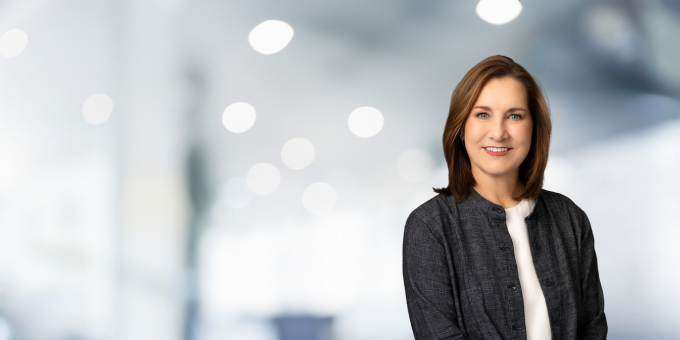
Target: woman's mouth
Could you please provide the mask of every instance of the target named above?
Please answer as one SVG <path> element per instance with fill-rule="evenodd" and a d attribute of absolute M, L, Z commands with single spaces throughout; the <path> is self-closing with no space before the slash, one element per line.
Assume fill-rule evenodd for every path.
<path fill-rule="evenodd" d="M 513 148 L 497 148 L 490 147 L 486 148 L 483 148 L 487 153 L 493 156 L 502 156 L 508 153 Z"/>

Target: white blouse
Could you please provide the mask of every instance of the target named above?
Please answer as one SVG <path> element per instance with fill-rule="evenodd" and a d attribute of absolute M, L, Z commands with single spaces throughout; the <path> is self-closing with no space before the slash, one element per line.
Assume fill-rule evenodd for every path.
<path fill-rule="evenodd" d="M 518 269 L 521 289 L 524 303 L 525 319 L 525 325 L 528 340 L 540 340 L 551 339 L 551 332 L 547 308 L 544 296 L 536 274 L 529 245 L 529 241 L 525 219 L 531 212 L 535 205 L 535 198 L 530 200 L 524 199 L 517 205 L 511 208 L 505 209 L 507 226 L 513 242 L 514 251 Z"/>

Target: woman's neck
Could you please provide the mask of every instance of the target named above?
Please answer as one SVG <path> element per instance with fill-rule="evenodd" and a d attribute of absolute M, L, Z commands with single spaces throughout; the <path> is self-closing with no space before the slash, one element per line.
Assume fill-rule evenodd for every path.
<path fill-rule="evenodd" d="M 520 203 L 521 199 L 516 200 L 512 197 L 519 195 L 524 189 L 524 184 L 520 181 L 516 179 L 515 183 L 501 182 L 481 183 L 477 182 L 473 187 L 481 196 L 490 201 L 501 206 L 505 209 L 513 207 Z"/>

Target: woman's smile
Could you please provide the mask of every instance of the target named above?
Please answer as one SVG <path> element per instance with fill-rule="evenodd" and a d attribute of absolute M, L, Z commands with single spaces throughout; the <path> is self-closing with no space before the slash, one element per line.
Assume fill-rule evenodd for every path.
<path fill-rule="evenodd" d="M 489 155 L 496 156 L 502 156 L 508 154 L 512 149 L 505 148 L 503 149 L 499 149 L 502 151 L 491 151 L 494 150 L 500 150 L 498 149 L 491 149 L 483 148 Z"/>
<path fill-rule="evenodd" d="M 513 179 L 519 172 L 519 167 L 527 156 L 531 146 L 533 124 L 529 110 L 526 87 L 519 81 L 511 77 L 491 78 L 482 88 L 466 121 L 462 139 L 465 143 L 471 165 L 471 171 L 477 182 L 483 182 L 506 176 Z M 475 151 L 476 148 L 482 148 L 484 152 Z"/>

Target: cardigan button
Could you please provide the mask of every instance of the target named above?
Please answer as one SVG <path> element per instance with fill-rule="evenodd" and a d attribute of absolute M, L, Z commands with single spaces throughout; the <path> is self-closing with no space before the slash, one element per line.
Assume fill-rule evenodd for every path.
<path fill-rule="evenodd" d="M 514 290 L 518 288 L 517 287 L 511 284 L 508 284 L 507 287 Z"/>
<path fill-rule="evenodd" d="M 507 246 L 500 246 L 499 249 L 503 251 L 505 251 L 509 249 L 509 247 Z"/>
<path fill-rule="evenodd" d="M 522 327 L 521 326 L 513 325 L 512 328 L 514 330 L 522 330 Z"/>
<path fill-rule="evenodd" d="M 553 285 L 554 282 L 550 279 L 546 279 L 545 281 L 544 279 L 544 283 L 546 286 L 550 286 Z"/>

